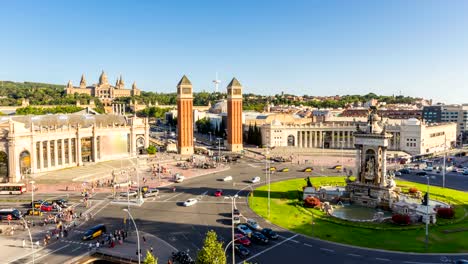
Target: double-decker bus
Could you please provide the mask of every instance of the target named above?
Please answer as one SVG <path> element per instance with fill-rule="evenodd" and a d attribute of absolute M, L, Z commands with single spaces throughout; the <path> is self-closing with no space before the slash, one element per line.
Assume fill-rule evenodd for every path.
<path fill-rule="evenodd" d="M 24 193 L 25 191 L 26 193 L 26 185 L 23 183 L 0 183 L 0 195 L 12 195 L 14 194 L 19 195 Z"/>

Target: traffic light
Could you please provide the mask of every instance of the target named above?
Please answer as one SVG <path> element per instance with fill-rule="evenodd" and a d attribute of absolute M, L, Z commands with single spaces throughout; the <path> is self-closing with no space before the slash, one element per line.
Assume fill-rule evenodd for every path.
<path fill-rule="evenodd" d="M 428 206 L 429 199 L 429 195 L 430 194 L 426 193 L 423 198 L 422 203 L 422 205 Z"/>

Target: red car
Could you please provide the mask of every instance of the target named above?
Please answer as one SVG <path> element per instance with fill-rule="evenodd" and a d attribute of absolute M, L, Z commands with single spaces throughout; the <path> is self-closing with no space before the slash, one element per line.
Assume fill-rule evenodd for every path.
<path fill-rule="evenodd" d="M 214 196 L 219 197 L 223 195 L 223 191 L 221 190 L 217 190 L 214 194 Z"/>
<path fill-rule="evenodd" d="M 45 211 L 49 212 L 52 211 L 53 207 L 52 205 L 48 205 L 42 204 L 44 205 L 41 205 L 40 209 L 41 211 Z"/>
<path fill-rule="evenodd" d="M 235 234 L 235 243 L 238 244 L 242 244 L 244 246 L 250 246 L 251 242 L 247 237 L 242 234 Z"/>

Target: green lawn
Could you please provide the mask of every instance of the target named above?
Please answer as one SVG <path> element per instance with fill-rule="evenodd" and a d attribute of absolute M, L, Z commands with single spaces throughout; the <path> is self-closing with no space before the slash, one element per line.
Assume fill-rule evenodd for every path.
<path fill-rule="evenodd" d="M 306 185 L 305 179 L 295 179 L 271 184 L 271 204 L 270 217 L 267 216 L 267 186 L 260 187 L 255 190 L 253 196 L 249 198 L 249 205 L 256 213 L 275 224 L 295 232 L 326 240 L 366 247 L 413 252 L 425 252 L 425 226 L 420 224 L 402 227 L 391 224 L 363 223 L 356 223 L 327 216 L 317 209 L 307 209 L 302 207 L 302 186 Z M 430 187 L 431 199 L 440 200 L 454 205 L 456 213 L 455 219 L 448 220 L 439 218 L 436 225 L 431 225 L 429 231 L 429 243 L 428 252 L 468 252 L 468 217 L 464 217 L 468 209 L 468 197 L 467 193 L 449 189 L 443 189 L 439 187 Z M 330 183 L 344 185 L 344 177 L 316 177 L 310 179 L 313 185 L 326 185 Z M 403 181 L 397 181 L 397 185 L 405 191 L 411 187 L 415 187 L 422 191 L 426 191 L 426 185 Z M 445 231 L 456 231 L 458 232 L 443 232 Z M 315 224 L 312 225 L 312 218 Z M 459 231 L 461 229 L 466 231 Z"/>

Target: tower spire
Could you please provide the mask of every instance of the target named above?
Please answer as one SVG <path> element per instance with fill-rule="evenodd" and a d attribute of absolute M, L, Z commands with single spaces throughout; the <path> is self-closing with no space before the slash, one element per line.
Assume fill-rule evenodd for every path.
<path fill-rule="evenodd" d="M 80 84 L 80 88 L 86 88 L 86 81 L 84 73 L 83 73 L 81 77 Z"/>

